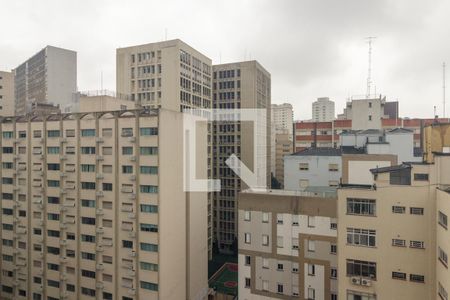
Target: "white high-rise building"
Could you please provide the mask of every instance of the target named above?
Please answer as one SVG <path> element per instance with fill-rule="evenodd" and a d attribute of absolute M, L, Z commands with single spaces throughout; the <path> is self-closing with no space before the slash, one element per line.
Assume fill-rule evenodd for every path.
<path fill-rule="evenodd" d="M 273 132 L 274 134 L 279 133 L 283 133 L 286 129 L 290 137 L 292 140 L 293 132 L 293 106 L 289 103 L 285 103 L 281 104 L 271 104 L 272 112 L 272 130 L 277 130 L 277 132 Z"/>
<path fill-rule="evenodd" d="M 15 96 L 15 111 L 16 115 L 23 115 L 31 111 L 33 105 L 46 104 L 50 104 L 57 105 L 61 108 L 71 104 L 73 95 L 77 89 L 77 54 L 75 51 L 63 49 L 51 46 L 47 46 L 29 59 L 23 63 L 14 70 Z"/>
<path fill-rule="evenodd" d="M 326 122 L 333 121 L 335 118 L 335 104 L 332 100 L 331 102 L 328 97 L 322 97 L 317 99 L 317 101 L 313 102 L 312 107 L 312 118 L 314 122 Z"/>

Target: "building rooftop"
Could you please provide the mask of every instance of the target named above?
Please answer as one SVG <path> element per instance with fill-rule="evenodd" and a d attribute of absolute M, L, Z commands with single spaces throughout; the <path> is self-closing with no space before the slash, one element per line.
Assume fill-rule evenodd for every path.
<path fill-rule="evenodd" d="M 303 190 L 292 190 L 270 189 L 247 189 L 240 192 L 243 193 L 248 193 L 266 195 L 288 196 L 311 197 L 331 198 L 335 198 L 337 194 L 336 192 L 336 188 L 324 187 L 310 187 Z"/>
<path fill-rule="evenodd" d="M 386 131 L 388 132 L 386 133 L 413 133 L 413 130 L 408 129 L 404 128 L 395 128 L 391 130 Z"/>
<path fill-rule="evenodd" d="M 323 147 L 325 148 L 307 148 L 298 152 L 291 154 L 293 156 L 341 156 L 343 151 L 339 148 L 327 148 Z"/>

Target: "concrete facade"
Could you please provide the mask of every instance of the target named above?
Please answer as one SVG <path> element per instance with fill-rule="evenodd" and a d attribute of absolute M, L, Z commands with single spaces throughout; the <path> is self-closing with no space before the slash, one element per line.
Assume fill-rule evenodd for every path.
<path fill-rule="evenodd" d="M 335 103 L 332 101 L 327 97 L 321 97 L 312 103 L 312 121 L 317 122 L 329 122 L 334 120 L 335 118 Z"/>
<path fill-rule="evenodd" d="M 183 148 L 178 146 L 183 134 L 181 113 L 165 110 L 129 110 L 122 111 L 70 114 L 55 114 L 43 117 L 20 117 L 4 119 L 0 125 L 1 134 L 2 161 L 0 190 L 4 199 L 1 203 L 3 225 L 0 231 L 3 241 L 0 250 L 2 254 L 0 280 L 2 284 L 1 299 L 84 299 L 92 298 L 113 299 L 203 299 L 208 292 L 207 273 L 208 248 L 207 239 L 207 193 L 185 192 L 183 186 Z M 199 178 L 207 178 L 207 123 L 197 128 L 197 143 L 206 147 L 197 147 L 197 172 Z"/>
<path fill-rule="evenodd" d="M 289 138 L 289 133 L 283 134 L 276 134 L 275 145 L 272 145 L 272 148 L 275 147 L 275 171 L 273 174 L 274 176 L 281 185 L 282 188 L 284 188 L 284 158 L 292 154 L 292 147 L 293 143 Z"/>
<path fill-rule="evenodd" d="M 15 113 L 14 108 L 14 74 L 11 72 L 0 71 L 0 116 L 14 116 Z"/>
<path fill-rule="evenodd" d="M 270 182 L 271 130 L 270 126 L 271 114 L 271 80 L 270 73 L 256 61 L 246 61 L 233 63 L 213 65 L 213 109 L 263 109 L 266 113 L 266 120 L 260 120 L 264 124 L 259 128 L 254 128 L 253 122 L 245 122 L 215 121 L 212 126 L 212 151 L 213 155 L 212 166 L 212 177 L 221 180 L 221 192 L 214 192 L 213 199 L 214 210 L 213 219 L 214 235 L 220 251 L 227 253 L 231 253 L 233 244 L 237 239 L 237 193 L 247 186 L 224 162 L 234 153 L 249 169 L 257 174 L 259 178 L 266 177 L 265 188 Z M 259 145 L 254 140 L 254 130 L 258 130 L 257 135 L 266 143 Z M 261 130 L 265 125 L 265 138 Z M 253 160 L 257 157 L 258 164 Z M 265 148 L 265 154 L 260 149 Z"/>
<path fill-rule="evenodd" d="M 32 103 L 38 103 L 58 105 L 62 109 L 71 103 L 73 95 L 77 90 L 77 53 L 73 51 L 59 48 L 51 46 L 47 46 L 29 59 L 20 65 L 14 70 L 15 94 L 15 115 L 23 115 L 31 111 Z"/>
<path fill-rule="evenodd" d="M 342 167 L 341 150 L 339 149 L 326 148 L 322 149 L 309 149 L 284 157 L 284 189 L 289 190 L 303 190 L 309 186 L 318 187 L 336 187 L 339 185 L 342 174 Z"/>
<path fill-rule="evenodd" d="M 390 167 L 373 169 L 374 185 L 358 186 L 348 186 L 338 190 L 338 208 L 339 230 L 338 234 L 339 262 L 339 295 L 351 300 L 360 299 L 442 299 L 449 289 L 446 268 L 438 257 L 440 247 L 447 254 L 446 229 L 441 223 L 446 223 L 446 217 L 441 217 L 439 222 L 439 211 L 446 216 L 448 211 L 447 205 L 448 195 L 447 189 L 450 184 L 450 155 L 436 155 L 434 164 L 418 163 L 406 164 Z M 442 255 L 442 260 L 446 260 L 446 255 Z"/>
<path fill-rule="evenodd" d="M 104 111 L 114 111 L 134 109 L 136 108 L 136 102 L 132 101 L 128 99 L 123 99 L 121 96 L 109 91 L 96 91 L 92 92 L 79 92 L 74 96 L 74 100 L 72 104 L 66 108 L 65 112 L 81 112 Z"/>
<path fill-rule="evenodd" d="M 239 280 L 239 299 L 247 300 L 254 299 L 315 299 L 319 300 L 337 299 L 337 285 L 336 224 L 336 198 L 330 198 L 312 197 L 306 194 L 278 190 L 256 191 L 247 190 L 239 194 Z"/>

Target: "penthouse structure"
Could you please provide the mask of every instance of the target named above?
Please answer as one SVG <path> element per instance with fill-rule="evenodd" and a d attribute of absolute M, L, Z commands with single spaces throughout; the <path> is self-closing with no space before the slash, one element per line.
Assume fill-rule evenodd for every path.
<path fill-rule="evenodd" d="M 183 191 L 183 148 L 178 145 L 183 136 L 181 113 L 162 109 L 158 110 L 138 109 L 136 110 L 112 111 L 3 118 L 0 123 L 2 160 L 0 192 L 2 196 L 1 206 L 2 218 L 0 251 L 2 255 L 0 262 L 1 299 L 202 299 L 207 293 L 207 193 Z M 207 127 L 199 124 L 197 140 L 206 147 L 197 147 L 197 173 L 200 178 L 207 178 Z"/>

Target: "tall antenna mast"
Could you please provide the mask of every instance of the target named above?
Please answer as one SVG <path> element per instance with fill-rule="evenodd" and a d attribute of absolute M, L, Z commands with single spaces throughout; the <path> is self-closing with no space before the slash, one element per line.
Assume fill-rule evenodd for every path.
<path fill-rule="evenodd" d="M 366 39 L 369 45 L 368 56 L 368 68 L 367 85 L 366 98 L 368 99 L 370 96 L 372 79 L 371 81 L 371 74 L 372 68 L 371 70 L 372 58 L 372 41 L 377 38 L 375 37 L 366 37 Z"/>
<path fill-rule="evenodd" d="M 443 118 L 447 117 L 446 116 L 446 73 L 445 75 L 446 68 L 446 64 L 444 61 L 443 66 Z"/>

